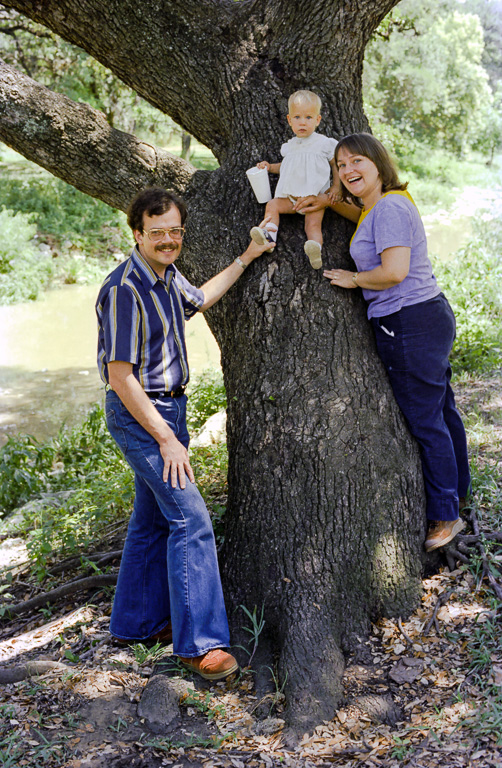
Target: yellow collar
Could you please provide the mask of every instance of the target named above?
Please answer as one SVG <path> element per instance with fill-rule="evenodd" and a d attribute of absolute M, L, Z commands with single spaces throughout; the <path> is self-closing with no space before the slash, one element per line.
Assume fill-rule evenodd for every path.
<path fill-rule="evenodd" d="M 356 229 L 351 239 L 350 245 L 360 225 L 364 219 L 374 208 L 383 198 L 389 195 L 400 195 L 407 198 L 416 208 L 416 204 L 410 194 L 407 190 L 391 190 L 391 191 L 384 193 L 380 199 L 370 208 L 367 210 L 362 210 L 358 221 L 356 227 Z"/>

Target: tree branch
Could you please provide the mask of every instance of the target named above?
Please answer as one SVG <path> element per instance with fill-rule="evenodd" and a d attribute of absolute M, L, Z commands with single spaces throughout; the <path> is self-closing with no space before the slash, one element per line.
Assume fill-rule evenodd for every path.
<path fill-rule="evenodd" d="M 77 104 L 63 95 L 54 93 L 0 60 L 0 140 L 60 178 L 77 187 L 82 191 L 124 211 L 138 189 L 154 184 L 164 185 L 183 195 L 195 169 L 188 162 L 111 127 L 102 113 L 85 104 Z"/>
<path fill-rule="evenodd" d="M 246 91 L 254 102 L 259 94 L 268 93 L 269 110 L 283 114 L 285 100 L 292 90 L 314 86 L 330 109 L 328 124 L 341 133 L 341 122 L 337 119 L 342 101 L 349 102 L 359 93 L 364 47 L 383 17 L 399 0 L 312 0 L 308 3 L 294 4 L 286 0 L 243 0 L 173 0 L 163 3 L 160 11 L 156 0 L 143 0 L 140 9 L 135 0 L 80 0 L 79 4 L 70 0 L 8 0 L 4 4 L 21 12 L 82 48 L 112 71 L 115 75 L 211 149 L 222 162 L 230 143 L 240 144 L 242 136 L 256 130 L 248 113 L 241 113 L 242 96 Z M 351 76 L 347 82 L 346 60 L 351 62 Z"/>
<path fill-rule="evenodd" d="M 231 39 L 239 40 L 239 32 L 231 29 L 241 15 L 240 4 L 229 0 L 173 0 L 163 3 L 160 10 L 156 0 L 143 0 L 140 8 L 135 0 L 82 0 L 76 3 L 71 0 L 45 0 L 39 3 L 28 0 L 9 0 L 3 5 L 15 9 L 52 30 L 66 40 L 80 47 L 111 70 L 119 78 L 161 111 L 169 115 L 186 130 L 210 147 L 218 134 L 229 137 L 227 78 L 221 76 L 221 67 L 228 58 Z"/>

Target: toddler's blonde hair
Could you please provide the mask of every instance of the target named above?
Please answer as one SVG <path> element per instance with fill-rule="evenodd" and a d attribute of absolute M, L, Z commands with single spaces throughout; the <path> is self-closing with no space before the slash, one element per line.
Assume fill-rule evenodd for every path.
<path fill-rule="evenodd" d="M 320 113 L 322 107 L 322 103 L 320 97 L 312 91 L 306 90 L 298 90 L 291 95 L 288 100 L 288 110 L 290 114 L 295 104 L 313 104 L 316 108 L 318 113 Z"/>

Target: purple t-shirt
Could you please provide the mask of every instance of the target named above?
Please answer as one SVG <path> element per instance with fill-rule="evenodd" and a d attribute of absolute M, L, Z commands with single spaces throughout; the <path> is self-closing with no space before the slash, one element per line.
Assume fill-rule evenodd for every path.
<path fill-rule="evenodd" d="M 363 289 L 363 295 L 368 304 L 368 318 L 384 316 L 398 311 L 404 306 L 412 305 L 435 297 L 440 293 L 428 255 L 425 231 L 418 211 L 408 194 L 390 192 L 383 196 L 364 216 L 351 241 L 350 252 L 358 271 L 367 271 L 381 265 L 381 254 L 385 249 L 396 246 L 403 246 L 411 248 L 409 273 L 401 283 L 383 290 L 373 290 Z"/>

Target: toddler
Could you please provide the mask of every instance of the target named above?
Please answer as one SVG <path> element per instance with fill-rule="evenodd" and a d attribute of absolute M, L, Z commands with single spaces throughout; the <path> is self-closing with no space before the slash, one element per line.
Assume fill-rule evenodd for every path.
<path fill-rule="evenodd" d="M 315 130 L 321 119 L 321 101 L 318 95 L 308 90 L 298 90 L 289 97 L 287 120 L 295 136 L 281 147 L 282 162 L 271 164 L 264 160 L 257 164 L 257 168 L 265 168 L 271 173 L 280 174 L 275 193 L 275 197 L 266 204 L 265 218 L 270 220 L 264 226 L 253 227 L 250 232 L 251 239 L 260 244 L 276 243 L 280 214 L 296 213 L 295 206 L 298 198 L 330 191 L 330 170 L 333 176 L 333 188 L 338 188 L 338 175 L 334 159 L 336 140 L 316 133 Z M 322 220 L 324 214 L 323 210 L 305 214 L 305 230 L 307 238 L 304 249 L 314 270 L 322 267 Z"/>

